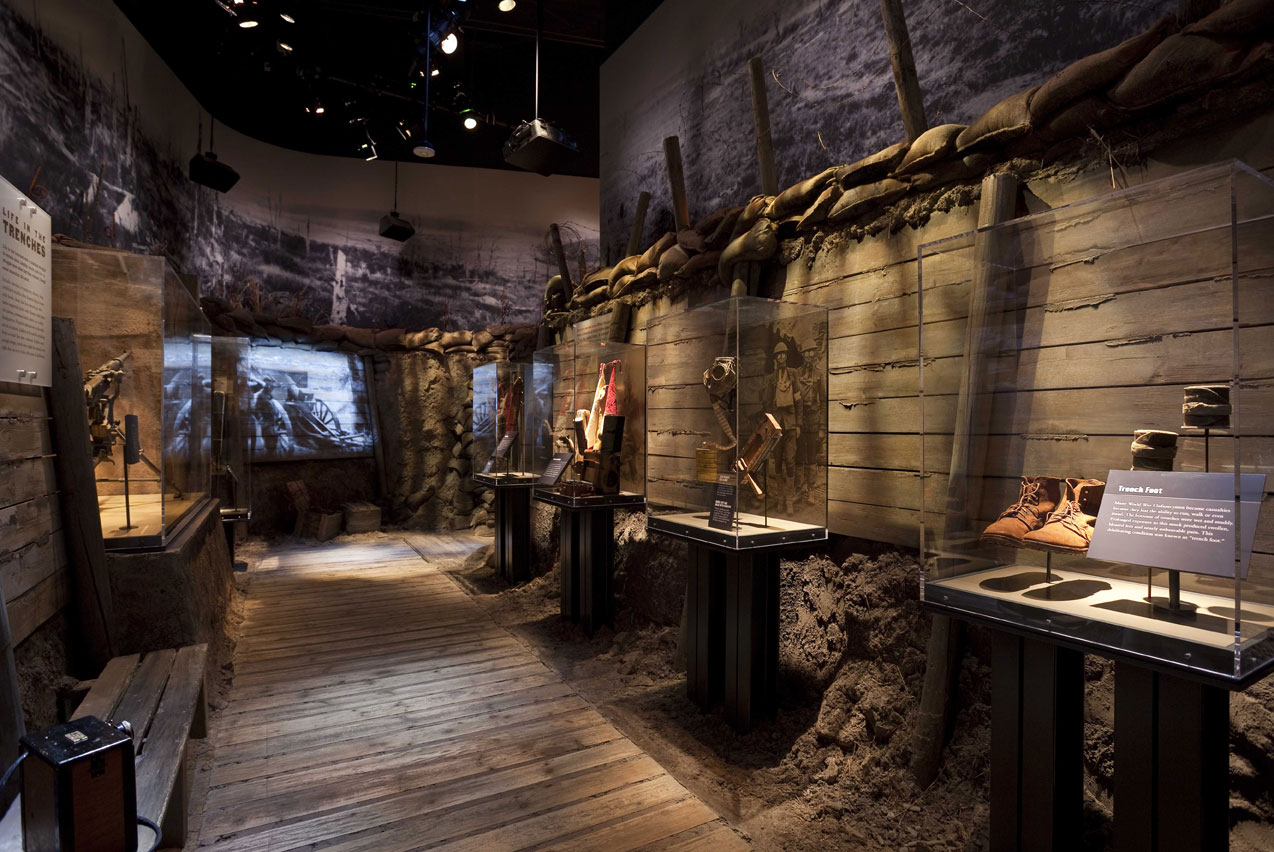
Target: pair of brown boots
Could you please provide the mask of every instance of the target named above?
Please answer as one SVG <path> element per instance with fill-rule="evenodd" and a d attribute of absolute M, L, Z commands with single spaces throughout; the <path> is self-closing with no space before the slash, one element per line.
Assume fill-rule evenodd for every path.
<path fill-rule="evenodd" d="M 1105 485 L 1104 481 L 1089 479 L 1023 476 L 1019 499 L 1004 511 L 997 520 L 986 528 L 982 535 L 983 540 L 999 544 L 1061 552 L 1085 553 L 1090 543 Z"/>

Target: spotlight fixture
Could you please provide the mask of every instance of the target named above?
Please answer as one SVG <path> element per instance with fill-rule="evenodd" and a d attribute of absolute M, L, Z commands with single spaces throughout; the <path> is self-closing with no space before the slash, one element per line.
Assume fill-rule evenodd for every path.
<path fill-rule="evenodd" d="M 516 6 L 516 0 L 500 0 L 498 7 L 499 11 L 504 12 L 512 11 Z"/>
<path fill-rule="evenodd" d="M 412 136 L 412 131 L 405 120 L 399 120 L 396 124 L 396 128 L 400 136 L 404 142 L 410 140 Z"/>
<path fill-rule="evenodd" d="M 246 19 L 239 22 L 239 27 L 245 29 L 249 29 L 257 27 L 260 23 L 256 20 L 252 19 Z"/>
<path fill-rule="evenodd" d="M 284 21 L 288 23 L 293 24 L 296 22 L 294 16 L 293 16 L 287 12 L 280 12 L 280 18 Z"/>
<path fill-rule="evenodd" d="M 314 108 L 314 113 L 320 115 L 325 113 L 325 107 L 319 102 Z"/>
<path fill-rule="evenodd" d="M 436 77 L 440 75 L 440 70 L 436 67 L 432 67 L 430 75 L 432 77 Z"/>
<path fill-rule="evenodd" d="M 465 129 L 471 131 L 477 128 L 479 123 L 477 118 L 471 112 L 463 117 L 463 125 Z"/>
<path fill-rule="evenodd" d="M 442 40 L 440 44 L 440 48 L 444 54 L 452 54 L 458 49 L 458 38 L 455 32 L 450 32 Z"/>
<path fill-rule="evenodd" d="M 435 157 L 436 150 L 428 140 L 422 140 L 413 147 L 412 151 L 415 156 L 425 159 L 429 159 Z"/>
<path fill-rule="evenodd" d="M 290 55 L 294 50 L 293 46 L 289 43 L 280 40 L 276 42 L 276 46 L 280 53 L 286 55 Z"/>

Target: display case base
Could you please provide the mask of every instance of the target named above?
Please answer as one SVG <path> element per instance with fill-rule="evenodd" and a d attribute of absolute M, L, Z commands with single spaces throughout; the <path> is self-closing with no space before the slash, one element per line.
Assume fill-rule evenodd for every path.
<path fill-rule="evenodd" d="M 1225 689 L 1156 672 L 1121 661 L 1115 668 L 1115 797 L 1114 813 L 1116 849 L 1120 852 L 1221 852 L 1229 848 L 1229 693 Z"/>
<path fill-rule="evenodd" d="M 710 515 L 706 512 L 688 512 L 669 515 L 652 515 L 648 520 L 648 529 L 695 543 L 700 543 L 714 547 L 739 550 L 786 546 L 801 543 L 827 540 L 827 527 L 742 512 L 737 514 L 734 530 L 719 529 L 710 525 Z"/>
<path fill-rule="evenodd" d="M 506 487 L 531 487 L 535 485 L 538 478 L 531 474 L 514 473 L 506 474 L 492 474 L 474 473 L 472 477 L 474 481 L 486 486 L 495 488 Z"/>
<path fill-rule="evenodd" d="M 1047 572 L 1039 565 L 1000 565 L 925 584 L 925 603 L 960 618 L 974 617 L 1011 630 L 1036 633 L 1053 641 L 1063 641 L 1102 655 L 1165 669 L 1178 669 L 1189 677 L 1211 680 L 1229 689 L 1241 688 L 1262 676 L 1274 662 L 1274 606 L 1244 602 L 1241 624 L 1243 656 L 1253 667 L 1234 673 L 1235 629 L 1233 598 L 1191 590 L 1181 593 L 1182 603 L 1195 612 L 1163 610 L 1147 600 L 1146 582 L 1054 568 Z"/>
<path fill-rule="evenodd" d="M 495 525 L 494 558 L 496 570 L 507 582 L 516 583 L 530 579 L 531 571 L 531 490 L 528 483 L 507 483 L 495 486 Z"/>
<path fill-rule="evenodd" d="M 687 651 L 687 696 L 706 712 L 723 703 L 727 720 L 739 731 L 748 731 L 757 719 L 773 715 L 776 708 L 779 616 L 779 552 L 773 549 L 740 553 L 698 544 L 691 546 L 687 580 L 688 644 Z"/>
<path fill-rule="evenodd" d="M 1022 850 L 1061 852 L 1079 848 L 1082 823 L 1084 690 L 1082 653 L 1053 644 L 1000 631 L 993 632 L 990 797 L 990 852 L 1018 852 Z"/>

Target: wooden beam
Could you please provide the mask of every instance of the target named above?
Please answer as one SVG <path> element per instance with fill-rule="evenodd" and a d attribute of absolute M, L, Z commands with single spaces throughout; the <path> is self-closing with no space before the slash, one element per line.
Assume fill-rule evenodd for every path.
<path fill-rule="evenodd" d="M 73 583 L 76 618 L 83 647 L 81 653 L 72 655 L 74 663 L 95 674 L 115 655 L 113 607 L 107 570 L 83 389 L 83 381 L 73 320 L 54 316 L 53 322 L 54 363 L 53 384 L 47 393 L 63 521 Z"/>
<path fill-rule="evenodd" d="M 561 277 L 569 292 L 573 294 L 575 290 L 566 255 L 564 251 L 559 228 L 557 224 L 553 223 L 549 227 L 552 244 Z"/>
<path fill-rule="evenodd" d="M 671 191 L 676 229 L 680 231 L 691 227 L 690 217 L 684 179 L 683 162 L 678 137 L 674 135 L 664 138 L 664 150 Z"/>
<path fill-rule="evenodd" d="M 762 193 L 769 196 L 778 195 L 778 184 L 773 143 L 771 135 L 767 93 L 762 59 L 758 56 L 751 59 L 749 63 L 749 73 Z"/>
<path fill-rule="evenodd" d="M 985 262 L 977 264 L 971 290 L 960 393 L 955 422 L 947 505 L 946 535 L 958 534 L 977 516 L 976 503 L 967 492 L 968 474 L 980 472 L 985 449 L 990 403 L 977 404 L 991 395 L 983 393 L 982 356 L 991 349 L 996 330 L 985 321 L 997 294 L 994 267 Z M 933 782 L 939 770 L 959 661 L 963 623 L 946 615 L 934 615 L 927 650 L 927 660 L 919 716 L 913 738 L 912 773 L 921 789 Z M 983 179 L 975 257 L 986 262 L 999 250 L 997 234 L 982 232 L 983 228 L 1009 220 L 1015 215 L 1019 191 L 1019 180 L 1010 174 L 994 174 Z"/>
<path fill-rule="evenodd" d="M 19 741 L 25 730 L 12 640 L 5 602 L 0 595 L 0 767 L 7 768 L 17 757 L 20 751 Z M 0 813 L 5 813 L 17 794 L 18 784 L 10 784 L 7 790 L 0 790 Z"/>
<path fill-rule="evenodd" d="M 881 0 L 882 17 L 889 45 L 890 57 L 904 129 L 908 141 L 914 141 L 929 128 L 924 110 L 923 98 L 919 84 L 913 53 L 902 7 L 902 0 Z"/>
<path fill-rule="evenodd" d="M 645 227 L 645 222 L 651 194 L 643 190 L 639 195 L 629 241 L 627 247 L 626 256 L 632 256 L 638 254 L 641 249 L 641 242 Z"/>

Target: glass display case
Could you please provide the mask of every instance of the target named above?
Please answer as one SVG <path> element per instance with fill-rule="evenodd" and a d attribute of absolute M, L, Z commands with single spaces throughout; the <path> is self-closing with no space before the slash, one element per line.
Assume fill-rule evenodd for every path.
<path fill-rule="evenodd" d="M 1273 483 L 1265 477 L 1274 461 L 1274 307 L 1270 253 L 1274 240 L 1274 183 L 1240 163 L 1227 163 L 1181 174 L 920 247 L 921 542 L 926 558 L 921 595 L 930 607 L 1115 657 L 1239 686 L 1265 674 L 1274 655 L 1274 518 L 1259 509 Z"/>
<path fill-rule="evenodd" d="M 825 539 L 827 535 L 827 312 L 825 308 L 750 297 L 732 297 L 716 303 L 652 320 L 647 329 L 647 491 L 651 530 L 728 549 L 749 549 Z"/>
<path fill-rule="evenodd" d="M 212 337 L 212 383 L 210 456 L 212 495 L 220 500 L 220 512 L 224 521 L 246 521 L 251 519 L 251 476 L 254 429 L 253 410 L 254 395 L 262 390 L 262 383 L 252 375 L 252 348 L 248 337 Z"/>
<path fill-rule="evenodd" d="M 527 425 L 527 389 L 532 383 L 532 364 L 498 361 L 476 366 L 473 372 L 473 440 L 471 449 L 474 478 L 487 485 L 534 484 L 533 451 L 534 437 Z"/>
<path fill-rule="evenodd" d="M 535 352 L 533 361 L 529 421 L 533 430 L 532 471 L 537 477 L 537 495 L 567 505 L 618 504 L 641 505 L 645 488 L 645 346 L 613 342 L 569 342 Z"/>
<path fill-rule="evenodd" d="M 212 358 L 209 323 L 191 294 L 166 259 L 105 249 L 53 248 L 53 312 L 74 319 L 85 390 L 103 534 L 108 548 L 160 548 L 209 496 L 211 372 Z"/>

